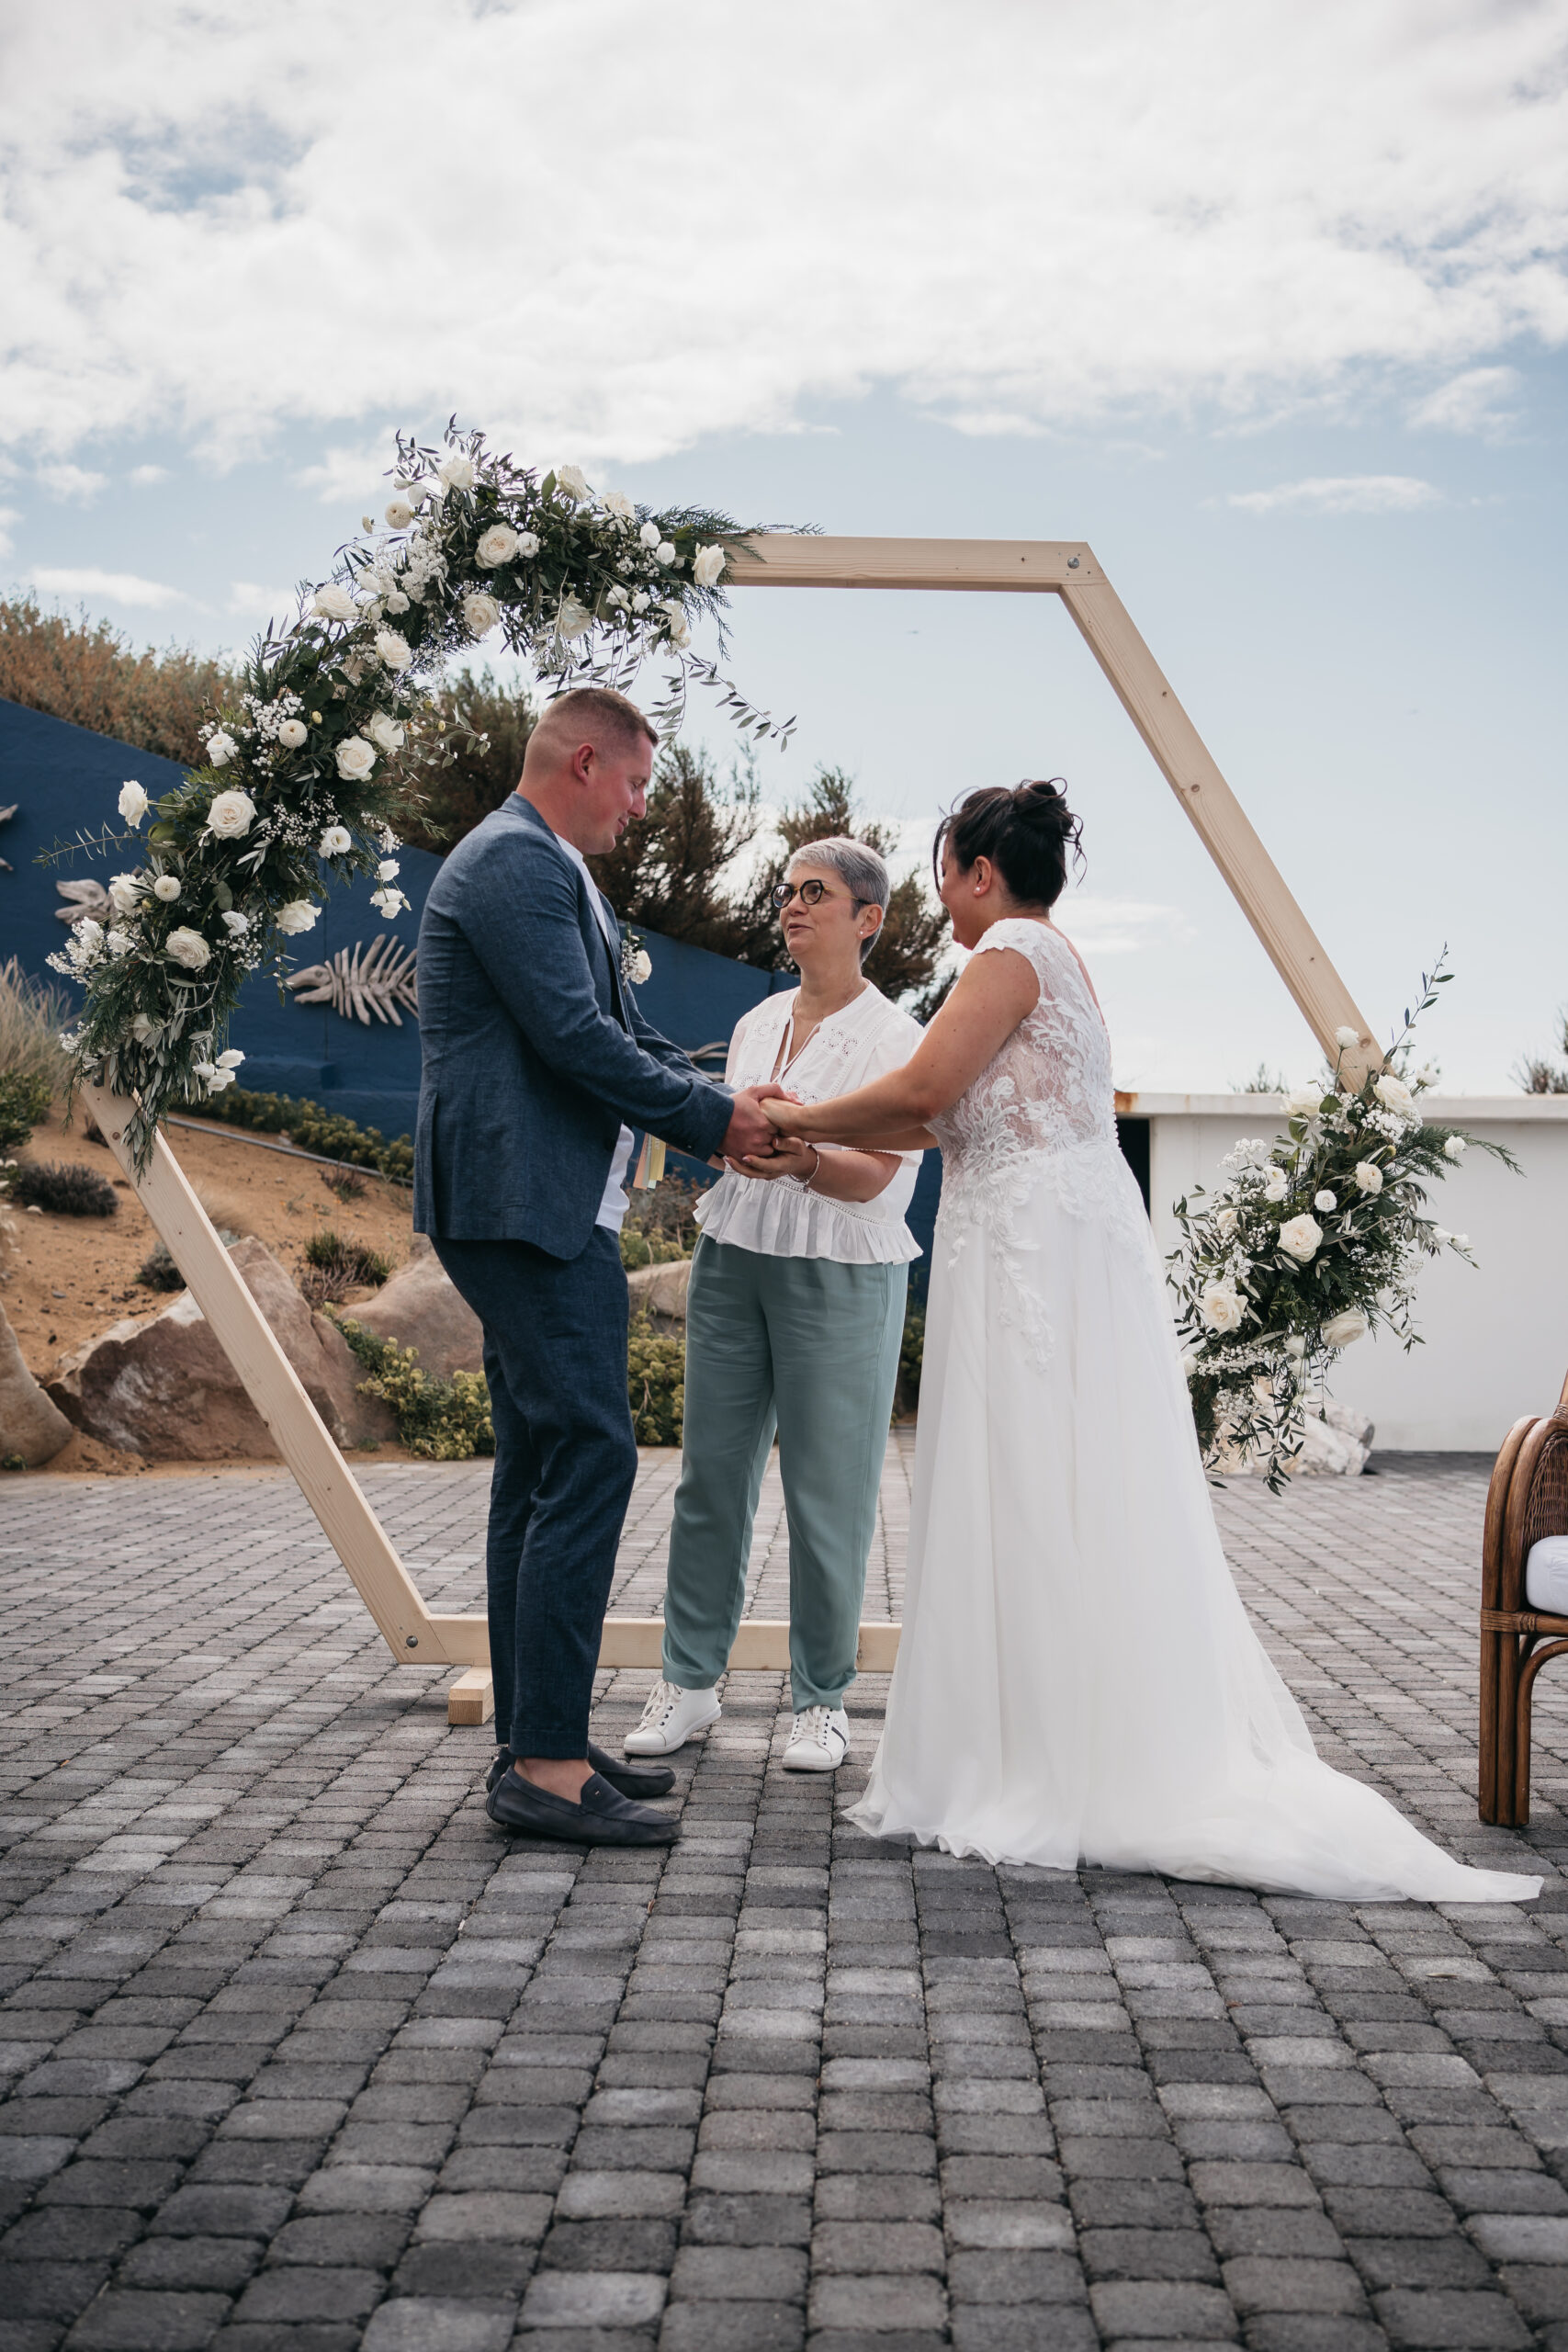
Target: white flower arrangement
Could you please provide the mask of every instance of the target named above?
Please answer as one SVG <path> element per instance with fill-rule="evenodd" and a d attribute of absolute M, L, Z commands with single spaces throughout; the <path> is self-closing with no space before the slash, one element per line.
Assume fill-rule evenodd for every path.
<path fill-rule="evenodd" d="M 1337 1032 L 1337 1058 L 1321 1086 L 1294 1090 L 1284 1099 L 1289 1130 L 1270 1146 L 1243 1141 L 1227 1156 L 1225 1180 L 1211 1193 L 1196 1192 L 1175 1207 L 1184 1241 L 1169 1261 L 1179 1333 L 1201 1445 L 1212 1473 L 1226 1459 L 1254 1458 L 1278 1491 L 1303 1442 L 1309 1396 L 1320 1393 L 1337 1353 L 1381 1327 L 1413 1347 L 1412 1306 L 1419 1271 L 1430 1258 L 1450 1250 L 1473 1264 L 1465 1236 L 1446 1232 L 1425 1214 L 1426 1183 L 1450 1174 L 1471 1144 L 1516 1167 L 1505 1148 L 1427 1122 L 1419 1099 L 1436 1073 L 1404 1074 L 1415 1023 L 1450 977 L 1440 957 L 1382 1068 L 1356 1087 L 1342 1074 L 1345 1056 L 1362 1042 L 1355 1031 Z"/>

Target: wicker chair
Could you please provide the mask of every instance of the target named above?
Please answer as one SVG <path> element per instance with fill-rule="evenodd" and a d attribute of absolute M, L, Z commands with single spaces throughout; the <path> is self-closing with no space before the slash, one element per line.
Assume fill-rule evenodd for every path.
<path fill-rule="evenodd" d="M 1490 1482 L 1483 1532 L 1480 1657 L 1479 1817 L 1486 1823 L 1522 1828 L 1529 1822 L 1532 1694 L 1536 1678 L 1545 1662 L 1568 1651 L 1568 1617 L 1531 1611 L 1525 1596 L 1526 1564 L 1531 1545 L 1545 1536 L 1568 1534 L 1568 1384 L 1566 1380 L 1556 1410 L 1548 1417 L 1521 1419 L 1508 1433 L 1495 1464 Z"/>

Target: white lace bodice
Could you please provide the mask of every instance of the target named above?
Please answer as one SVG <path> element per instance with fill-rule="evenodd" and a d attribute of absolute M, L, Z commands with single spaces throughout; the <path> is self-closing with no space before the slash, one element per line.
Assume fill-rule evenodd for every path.
<path fill-rule="evenodd" d="M 944 1170 L 938 1232 L 950 1246 L 949 1269 L 955 1272 L 970 1231 L 984 1230 L 1007 1281 L 998 1311 L 1002 1321 L 1021 1330 L 1037 1363 L 1048 1360 L 1053 1340 L 1028 1261 L 1042 1247 L 1026 1209 L 1032 1196 L 1045 1196 L 1075 1216 L 1091 1216 L 1115 1225 L 1142 1251 L 1149 1248 L 1146 1220 L 1137 1186 L 1117 1147 L 1110 1038 L 1079 959 L 1061 933 L 1032 919 L 1005 919 L 989 928 L 975 952 L 1012 947 L 1027 958 L 1040 980 L 1039 1001 L 957 1102 L 931 1125 L 942 1146 Z"/>

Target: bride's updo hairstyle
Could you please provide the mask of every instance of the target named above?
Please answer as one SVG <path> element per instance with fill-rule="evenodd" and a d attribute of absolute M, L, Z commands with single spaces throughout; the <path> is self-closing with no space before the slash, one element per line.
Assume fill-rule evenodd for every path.
<path fill-rule="evenodd" d="M 968 871 L 979 856 L 986 856 L 1000 874 L 1011 896 L 1021 903 L 1049 910 L 1066 888 L 1069 851 L 1081 868 L 1081 820 L 1068 808 L 1062 778 L 1022 782 L 1015 787 L 979 787 L 966 796 L 940 823 L 933 846 L 933 868 L 939 879 L 944 844 L 961 871 Z"/>

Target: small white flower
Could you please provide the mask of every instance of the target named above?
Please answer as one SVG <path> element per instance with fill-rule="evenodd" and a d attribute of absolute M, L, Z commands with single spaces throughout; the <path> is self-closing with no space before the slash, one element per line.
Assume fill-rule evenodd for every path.
<path fill-rule="evenodd" d="M 1231 1205 L 1225 1205 L 1217 1211 L 1215 1218 L 1216 1230 L 1228 1238 L 1237 1229 L 1238 1216 L 1236 1209 Z"/>
<path fill-rule="evenodd" d="M 232 1069 L 226 1069 L 220 1065 L 215 1069 L 208 1083 L 209 1093 L 217 1093 L 234 1083 L 234 1073 Z"/>
<path fill-rule="evenodd" d="M 250 930 L 250 919 L 244 913 L 232 910 L 222 911 L 220 919 L 231 936 L 238 938 L 244 935 Z"/>
<path fill-rule="evenodd" d="M 308 740 L 308 729 L 300 719 L 290 718 L 280 724 L 277 730 L 277 741 L 285 749 L 297 750 L 304 746 Z"/>
<path fill-rule="evenodd" d="M 1418 1088 L 1429 1088 L 1437 1082 L 1439 1073 L 1436 1066 L 1427 1063 L 1414 1073 L 1414 1083 Z"/>
<path fill-rule="evenodd" d="M 133 934 L 117 926 L 107 930 L 105 943 L 107 953 L 113 957 L 122 956 L 130 952 L 135 944 Z"/>
<path fill-rule="evenodd" d="M 1430 1243 L 1435 1248 L 1439 1248 L 1448 1244 L 1454 1237 L 1446 1230 L 1434 1225 L 1430 1233 Z"/>
<path fill-rule="evenodd" d="M 1455 1233 L 1449 1237 L 1451 1246 L 1461 1250 L 1469 1250 L 1469 1243 L 1468 1235 L 1461 1233 Z"/>
<path fill-rule="evenodd" d="M 394 753 L 402 748 L 404 738 L 403 726 L 388 713 L 378 711 L 367 725 L 366 732 L 382 752 L 389 754 Z"/>
<path fill-rule="evenodd" d="M 277 929 L 288 935 L 295 935 L 310 931 L 320 918 L 321 907 L 307 899 L 295 899 L 280 906 L 274 919 Z"/>
<path fill-rule="evenodd" d="M 650 956 L 646 949 L 639 949 L 631 960 L 630 975 L 633 985 L 639 986 L 644 985 L 651 976 L 653 967 Z"/>
<path fill-rule="evenodd" d="M 375 641 L 375 650 L 378 658 L 388 670 L 399 674 L 409 667 L 412 660 L 412 652 L 406 639 L 399 632 L 384 629 L 378 632 Z"/>
<path fill-rule="evenodd" d="M 1289 1117 L 1310 1117 L 1318 1112 L 1323 1099 L 1322 1091 L 1314 1086 L 1292 1090 L 1285 1097 L 1285 1110 Z"/>
<path fill-rule="evenodd" d="M 451 451 L 437 464 L 437 474 L 440 481 L 448 489 L 465 492 L 472 489 L 475 479 L 475 469 L 472 460 L 466 455 L 457 451 Z"/>
<path fill-rule="evenodd" d="M 1263 1196 L 1266 1201 L 1276 1204 L 1285 1199 L 1288 1193 L 1289 1186 L 1286 1171 L 1278 1166 L 1270 1166 L 1264 1179 Z"/>
<path fill-rule="evenodd" d="M 1316 1252 L 1324 1238 L 1322 1230 L 1312 1216 L 1303 1214 L 1287 1221 L 1280 1229 L 1280 1247 L 1303 1264 L 1309 1261 Z"/>
<path fill-rule="evenodd" d="M 1468 1142 L 1464 1136 L 1455 1134 L 1447 1137 L 1443 1147 L 1445 1157 L 1457 1163 L 1461 1160 L 1468 1148 Z"/>
<path fill-rule="evenodd" d="M 132 829 L 139 828 L 149 806 L 149 797 L 138 781 L 129 780 L 122 784 L 117 803 L 119 815 Z"/>
<path fill-rule="evenodd" d="M 1375 1080 L 1373 1089 L 1374 1094 L 1386 1109 L 1401 1116 L 1414 1115 L 1414 1099 L 1410 1089 L 1399 1078 L 1385 1073 Z"/>
<path fill-rule="evenodd" d="M 213 836 L 222 839 L 240 839 L 248 832 L 257 813 L 254 803 L 244 790 L 230 789 L 216 795 L 209 807 L 208 826 Z"/>
<path fill-rule="evenodd" d="M 237 753 L 238 746 L 233 738 L 220 728 L 208 737 L 206 746 L 208 760 L 212 766 L 222 767 Z"/>
<path fill-rule="evenodd" d="M 149 1045 L 163 1033 L 164 1024 L 153 1021 L 144 1012 L 139 1012 L 133 1016 L 130 1026 L 132 1036 L 137 1043 L 145 1046 Z"/>
<path fill-rule="evenodd" d="M 410 597 L 400 591 L 395 590 L 388 594 L 385 599 L 385 607 L 388 612 L 395 616 L 400 615 L 410 609 Z"/>
<path fill-rule="evenodd" d="M 496 627 L 501 617 L 501 606 L 493 596 L 481 592 L 468 594 L 462 599 L 462 609 L 465 625 L 473 638 L 482 638 Z"/>
<path fill-rule="evenodd" d="M 1325 1188 L 1318 1192 L 1314 1197 L 1314 1207 L 1322 1214 L 1331 1214 L 1338 1207 L 1337 1197 L 1332 1191 Z"/>
<path fill-rule="evenodd" d="M 541 542 L 538 536 L 529 531 L 524 531 L 517 534 L 517 551 L 520 556 L 530 558 L 536 555 L 540 549 Z"/>
<path fill-rule="evenodd" d="M 1322 1335 L 1325 1344 L 1334 1349 L 1343 1349 L 1367 1334 L 1370 1327 L 1367 1317 L 1359 1309 L 1341 1312 L 1324 1325 Z"/>
<path fill-rule="evenodd" d="M 355 783 L 368 778 L 375 765 L 376 752 L 371 744 L 359 735 L 353 735 L 339 742 L 335 748 L 335 762 L 340 779 Z"/>
<path fill-rule="evenodd" d="M 1304 1358 L 1306 1351 L 1306 1341 L 1301 1335 L 1292 1333 L 1287 1336 L 1282 1342 L 1283 1352 L 1293 1361 L 1298 1363 Z"/>
<path fill-rule="evenodd" d="M 585 477 L 581 469 L 573 465 L 567 465 L 556 469 L 557 490 L 576 503 L 586 503 L 592 495 Z"/>
<path fill-rule="evenodd" d="M 660 543 L 662 535 L 658 526 L 651 521 L 645 521 L 639 529 L 638 536 L 641 546 L 650 549 L 657 548 Z"/>
<path fill-rule="evenodd" d="M 156 877 L 152 885 L 153 895 L 164 903 L 172 903 L 178 899 L 181 890 L 181 886 L 177 878 L 172 875 L 164 874 Z"/>
<path fill-rule="evenodd" d="M 1359 1044 L 1359 1034 L 1355 1028 L 1346 1025 L 1336 1029 L 1336 1043 L 1341 1050 L 1350 1050 Z"/>
<path fill-rule="evenodd" d="M 574 597 L 569 595 L 563 598 L 557 619 L 557 631 L 563 639 L 570 640 L 585 633 L 592 625 L 592 614 Z"/>
<path fill-rule="evenodd" d="M 123 873 L 113 877 L 107 887 L 107 893 L 117 910 L 123 915 L 134 912 L 140 894 L 140 887 L 137 876 L 129 873 Z"/>
<path fill-rule="evenodd" d="M 1375 1162 L 1363 1161 L 1357 1164 L 1354 1170 L 1354 1180 L 1359 1191 L 1365 1194 L 1375 1195 L 1382 1190 L 1383 1181 L 1382 1171 Z"/>
<path fill-rule="evenodd" d="M 615 609 L 623 609 L 627 607 L 629 600 L 626 590 L 618 585 L 614 585 L 607 591 L 605 600 L 607 606 Z"/>
<path fill-rule="evenodd" d="M 651 599 L 648 592 L 640 589 L 633 594 L 631 600 L 632 611 L 639 615 L 647 611 L 650 605 Z"/>
<path fill-rule="evenodd" d="M 164 952 L 168 957 L 188 970 L 195 972 L 202 970 L 210 960 L 212 951 L 208 942 L 200 933 L 187 927 L 180 927 L 171 932 L 165 942 Z"/>
<path fill-rule="evenodd" d="M 385 521 L 389 527 L 395 530 L 406 529 L 413 521 L 414 509 L 405 497 L 396 495 L 388 504 L 385 510 Z"/>
<path fill-rule="evenodd" d="M 387 857 L 379 862 L 378 867 L 378 879 L 384 884 L 396 880 L 401 871 L 399 861 Z"/>
<path fill-rule="evenodd" d="M 219 1069 L 231 1072 L 242 1065 L 246 1057 L 243 1052 L 238 1049 L 229 1048 L 219 1055 L 217 1060 Z"/>
<path fill-rule="evenodd" d="M 203 1060 L 192 1064 L 192 1074 L 206 1084 L 217 1076 L 217 1066 L 210 1061 Z"/>
<path fill-rule="evenodd" d="M 666 540 L 660 540 L 654 548 L 655 560 L 662 566 L 667 567 L 676 560 L 676 549 L 673 544 Z"/>
<path fill-rule="evenodd" d="M 475 549 L 475 559 L 481 568 L 494 569 L 511 561 L 518 550 L 518 534 L 509 525 L 500 523 L 491 526 L 480 537 Z"/>
<path fill-rule="evenodd" d="M 317 591 L 312 601 L 311 613 L 318 617 L 337 623 L 350 623 L 356 617 L 356 607 L 352 594 L 344 587 L 334 584 L 326 584 Z"/>
<path fill-rule="evenodd" d="M 324 857 L 341 856 L 348 854 L 353 846 L 352 836 L 348 829 L 341 825 L 333 825 L 326 828 L 320 836 L 318 846 L 319 854 Z"/>
<path fill-rule="evenodd" d="M 624 523 L 631 521 L 635 516 L 635 503 L 625 493 L 615 490 L 602 494 L 600 503 L 604 512 L 617 521 Z"/>
<path fill-rule="evenodd" d="M 1240 1327 L 1246 1311 L 1243 1302 L 1232 1282 L 1227 1280 L 1210 1283 L 1202 1290 L 1199 1304 L 1201 1319 L 1209 1329 L 1224 1334 L 1233 1332 Z"/>
<path fill-rule="evenodd" d="M 666 619 L 669 642 L 675 650 L 683 648 L 690 642 L 690 630 L 682 606 L 677 601 L 671 600 L 665 603 L 662 607 Z"/>
<path fill-rule="evenodd" d="M 693 565 L 693 577 L 698 586 L 712 587 L 717 584 L 728 560 L 726 550 L 716 544 L 698 548 Z"/>
<path fill-rule="evenodd" d="M 394 888 L 387 887 L 371 893 L 370 903 L 378 908 L 385 919 L 389 920 L 410 906 L 410 901 L 400 890 Z"/>

